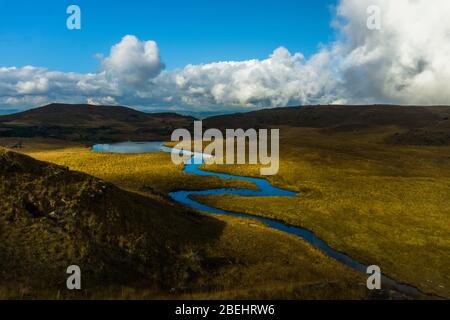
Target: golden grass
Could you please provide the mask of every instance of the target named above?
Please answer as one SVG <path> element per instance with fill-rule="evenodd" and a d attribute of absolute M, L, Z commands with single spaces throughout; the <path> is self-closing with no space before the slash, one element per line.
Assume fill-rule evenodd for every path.
<path fill-rule="evenodd" d="M 50 288 L 37 292 L 31 287 L 18 284 L 2 285 L 0 292 L 0 299 L 32 299 L 36 298 L 57 299 L 360 299 L 367 298 L 370 294 L 366 288 L 364 276 L 332 260 L 297 238 L 270 230 L 258 224 L 244 220 L 229 218 L 218 218 L 227 224 L 216 244 L 203 248 L 202 256 L 207 256 L 210 264 L 203 272 L 200 278 L 184 289 L 171 292 L 163 292 L 139 286 L 85 287 L 82 292 L 71 292 Z"/>
<path fill-rule="evenodd" d="M 410 283 L 426 291 L 450 297 L 450 183 L 450 148 L 391 146 L 382 143 L 382 138 L 389 133 L 386 129 L 371 132 L 326 134 L 314 129 L 301 129 L 283 128 L 281 132 L 281 167 L 278 175 L 269 177 L 270 181 L 278 186 L 298 191 L 300 195 L 291 199 L 273 197 L 259 198 L 249 198 L 234 196 L 220 196 L 198 197 L 204 203 L 230 211 L 243 212 L 275 218 L 310 229 L 336 249 L 345 252 L 362 263 L 379 265 L 385 273 L 401 282 Z M 212 166 L 206 168 L 233 174 L 258 176 L 258 166 Z"/>
<path fill-rule="evenodd" d="M 315 129 L 282 128 L 280 173 L 268 178 L 273 184 L 299 192 L 297 198 L 250 198 L 231 196 L 217 196 L 201 197 L 202 202 L 228 210 L 271 217 L 310 229 L 336 249 L 346 253 L 363 263 L 380 265 L 383 272 L 399 281 L 415 285 L 428 292 L 449 296 L 450 281 L 448 271 L 450 259 L 450 208 L 450 183 L 449 148 L 390 146 L 379 142 L 389 133 L 385 130 L 357 133 L 342 133 L 324 134 Z M 250 185 L 212 178 L 192 176 L 188 178 L 181 171 L 181 166 L 177 167 L 171 163 L 169 154 L 121 155 L 92 153 L 88 148 L 72 147 L 67 149 L 39 151 L 34 149 L 27 153 L 36 158 L 68 166 L 72 169 L 82 171 L 112 182 L 123 188 L 143 193 L 147 191 L 166 192 L 181 189 L 201 189 L 227 186 L 246 187 Z M 245 297 L 250 283 L 254 286 L 260 282 L 250 280 L 257 272 L 252 264 L 241 270 L 247 274 L 248 282 L 238 277 L 241 286 L 230 285 L 228 289 L 216 289 L 203 295 L 218 297 L 234 295 Z M 259 176 L 259 166 L 231 165 L 211 166 L 206 169 L 240 175 Z M 288 294 L 273 283 L 272 290 L 263 290 L 269 297 L 271 291 L 275 296 Z M 247 251 L 247 239 L 232 247 L 238 252 Z M 287 289 L 292 297 L 300 296 L 296 290 Z M 242 239 L 243 235 L 237 231 L 231 233 L 237 239 Z M 307 268 L 307 263 L 298 265 L 298 271 Z M 270 267 L 275 270 L 286 267 L 278 265 Z M 195 292 L 196 297 L 204 297 L 201 293 Z M 324 270 L 315 266 L 320 274 Z M 251 251 L 255 258 L 259 253 Z M 268 257 L 260 257 L 263 262 Z M 309 281 L 303 280 L 299 286 Z"/>
<path fill-rule="evenodd" d="M 203 246 L 192 247 L 192 255 L 202 257 L 205 261 L 203 267 L 198 270 L 199 276 L 192 280 L 188 287 L 170 292 L 162 292 L 139 286 L 86 288 L 78 295 L 63 290 L 50 289 L 36 293 L 32 288 L 25 286 L 4 284 L 0 292 L 0 298 L 18 298 L 83 299 L 87 298 L 154 299 L 229 299 L 233 298 L 250 299 L 357 299 L 367 298 L 370 294 L 365 287 L 365 276 L 327 257 L 305 242 L 295 237 L 271 230 L 253 221 L 224 217 L 216 217 L 225 224 L 220 236 L 213 242 L 207 240 Z M 114 183 L 121 187 L 154 197 L 153 190 L 165 192 L 177 189 L 199 189 L 228 186 L 249 187 L 246 183 L 237 185 L 234 181 L 225 181 L 206 177 L 186 176 L 182 171 L 182 167 L 173 165 L 168 154 L 125 155 L 92 153 L 89 149 L 81 147 L 59 148 L 52 151 L 50 147 L 41 151 L 28 144 L 23 151 L 38 159 L 67 166 L 71 169 L 85 172 Z"/>
<path fill-rule="evenodd" d="M 91 152 L 90 148 L 78 147 L 66 148 L 68 149 L 40 151 L 35 151 L 27 152 L 27 154 L 37 159 L 50 162 L 69 167 L 72 170 L 84 172 L 110 182 L 118 185 L 122 188 L 145 194 L 147 191 L 151 193 L 167 193 L 171 191 L 182 190 L 191 190 L 207 188 L 217 188 L 234 186 L 251 188 L 254 187 L 251 183 L 230 181 L 225 180 L 214 177 L 199 177 L 195 175 L 187 175 L 182 172 L 183 165 L 177 165 L 172 164 L 170 153 L 122 154 L 98 153 Z"/>

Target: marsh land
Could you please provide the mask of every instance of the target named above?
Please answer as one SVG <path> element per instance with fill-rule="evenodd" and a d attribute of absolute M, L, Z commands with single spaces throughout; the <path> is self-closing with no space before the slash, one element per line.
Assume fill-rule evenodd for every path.
<path fill-rule="evenodd" d="M 408 298 L 403 294 L 387 289 L 377 295 L 365 288 L 366 275 L 340 264 L 298 238 L 270 229 L 256 221 L 222 216 L 211 216 L 176 204 L 166 195 L 175 190 L 198 190 L 230 187 L 255 188 L 247 182 L 183 174 L 183 167 L 173 165 L 168 153 L 127 154 L 93 153 L 88 145 L 71 135 L 62 137 L 33 135 L 20 134 L 29 127 L 16 115 L 15 124 L 0 117 L 0 125 L 21 127 L 3 135 L 0 145 L 11 151 L 2 151 L 2 214 L 0 225 L 4 239 L 0 241 L 2 297 L 29 297 L 70 298 L 78 294 L 64 292 L 65 273 L 59 269 L 75 259 L 86 266 L 88 286 L 78 297 L 95 298 L 265 298 L 312 299 Z M 313 231 L 335 249 L 363 263 L 379 265 L 384 273 L 395 280 L 415 286 L 427 294 L 421 297 L 450 297 L 450 276 L 447 271 L 450 260 L 450 173 L 449 112 L 447 107 L 402 107 L 390 106 L 324 107 L 286 108 L 209 118 L 204 121 L 208 127 L 227 128 L 280 128 L 280 173 L 268 178 L 274 186 L 298 192 L 296 197 L 250 197 L 222 195 L 212 195 L 195 199 L 216 208 L 272 218 Z M 258 165 L 207 165 L 202 169 L 260 178 Z M 95 136 L 96 143 L 122 140 L 118 133 L 114 138 Z M 45 279 L 45 284 L 37 282 L 30 279 Z M 127 128 L 123 137 L 131 137 Z M 80 213 L 66 217 L 66 212 Z M 97 202 L 88 201 L 93 194 Z"/>

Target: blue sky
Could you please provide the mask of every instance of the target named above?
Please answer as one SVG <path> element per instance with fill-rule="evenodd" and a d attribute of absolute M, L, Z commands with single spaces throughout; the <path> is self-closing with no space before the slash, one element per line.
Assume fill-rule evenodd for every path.
<path fill-rule="evenodd" d="M 44 66 L 49 69 L 70 72 L 95 72 L 98 67 L 98 62 L 93 56 L 97 53 L 108 54 L 112 45 L 120 41 L 123 36 L 131 34 L 141 39 L 156 41 L 167 69 L 181 68 L 188 64 L 208 63 L 213 61 L 259 59 L 266 58 L 276 47 L 283 46 L 293 52 L 301 52 L 307 57 L 315 53 L 321 43 L 329 43 L 333 38 L 334 32 L 330 25 L 332 17 L 332 7 L 336 2 L 332 0 L 285 0 L 271 1 L 263 0 L 229 1 L 181 0 L 158 0 L 154 1 L 132 0 L 123 1 L 91 0 L 74 0 L 70 1 L 56 0 L 25 1 L 21 0 L 0 0 L 0 56 L 1 66 Z M 69 4 L 78 4 L 82 11 L 82 31 L 69 31 L 66 27 L 66 9 Z"/>
<path fill-rule="evenodd" d="M 315 104 L 366 104 L 381 103 L 404 104 L 450 104 L 450 68 L 448 62 L 450 51 L 450 0 L 442 0 L 414 0 L 199 0 L 113 0 L 39 0 L 0 0 L 0 113 L 6 110 L 23 110 L 54 102 L 124 105 L 147 111 L 158 110 L 219 113 L 263 108 Z M 68 30 L 66 8 L 74 3 L 81 8 L 82 30 Z M 370 22 L 377 21 L 377 28 L 370 28 Z"/>

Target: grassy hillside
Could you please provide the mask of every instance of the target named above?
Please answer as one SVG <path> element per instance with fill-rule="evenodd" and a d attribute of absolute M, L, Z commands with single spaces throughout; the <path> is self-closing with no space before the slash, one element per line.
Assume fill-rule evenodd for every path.
<path fill-rule="evenodd" d="M 0 137 L 37 137 L 54 138 L 85 142 L 104 142 L 134 140 L 156 140 L 167 139 L 175 128 L 192 126 L 193 117 L 184 117 L 174 113 L 159 113 L 151 114 L 120 106 L 103 106 L 83 105 L 51 104 L 46 106 L 11 115 L 0 116 Z"/>
<path fill-rule="evenodd" d="M 202 218 L 172 205 L 163 199 L 151 199 L 121 190 L 111 184 L 81 173 L 70 171 L 66 168 L 38 161 L 23 155 L 1 150 L 0 155 L 0 231 L 0 266 L 2 283 L 18 283 L 32 285 L 61 287 L 65 282 L 65 269 L 72 264 L 82 265 L 84 282 L 87 287 L 100 285 L 146 283 L 149 288 L 161 288 L 181 285 L 180 278 L 190 268 L 189 263 L 179 264 L 183 250 L 189 250 L 200 238 L 205 242 L 212 240 L 221 232 L 221 223 Z M 198 228 L 200 221 L 209 226 L 209 230 Z M 199 237 L 191 236 L 195 228 Z"/>
<path fill-rule="evenodd" d="M 302 128 L 318 128 L 330 135 L 334 133 L 345 132 L 356 132 L 370 128 L 394 126 L 398 129 L 385 137 L 387 142 L 394 144 L 413 145 L 450 145 L 450 107 L 397 106 L 385 105 L 363 106 L 344 106 L 334 105 L 332 106 L 309 106 L 282 108 L 268 109 L 246 113 L 210 117 L 204 120 L 204 126 L 212 128 L 263 128 L 284 126 Z"/>
<path fill-rule="evenodd" d="M 450 148 L 446 139 L 449 109 L 444 107 L 418 107 L 374 106 L 364 107 L 325 106 L 265 110 L 252 113 L 215 117 L 205 120 L 206 127 L 270 127 L 281 128 L 281 165 L 279 175 L 268 177 L 274 185 L 300 192 L 297 198 L 252 198 L 225 196 L 202 197 L 202 201 L 220 208 L 276 218 L 312 230 L 333 247 L 364 263 L 379 265 L 384 273 L 399 281 L 414 285 L 429 293 L 449 297 L 450 279 L 448 274 L 450 221 L 449 203 L 450 195 Z M 118 234 L 127 239 L 135 227 L 150 238 L 154 229 L 138 213 L 153 216 L 151 224 L 161 225 L 162 233 L 155 236 L 173 244 L 164 253 L 164 258 L 149 256 L 150 266 L 165 265 L 156 276 L 160 282 L 153 290 L 145 280 L 143 285 L 132 285 L 143 273 L 130 272 L 124 281 L 102 283 L 99 290 L 91 290 L 88 297 L 251 298 L 353 298 L 369 297 L 364 285 L 364 276 L 333 261 L 299 239 L 270 230 L 252 221 L 197 215 L 170 202 L 165 194 L 170 191 L 182 189 L 199 189 L 249 185 L 207 177 L 187 176 L 182 173 L 182 167 L 173 165 L 168 154 L 159 153 L 136 155 L 103 154 L 93 153 L 78 143 L 50 139 L 24 138 L 0 138 L 0 144 L 28 154 L 36 158 L 90 174 L 132 192 L 127 192 L 112 186 L 117 193 L 106 199 L 102 207 L 91 207 L 87 217 L 94 216 L 93 225 L 103 225 L 98 215 L 111 209 L 121 219 L 136 208 L 136 219 L 146 230 L 134 225 Z M 64 207 L 59 201 L 63 194 L 56 190 L 55 199 L 47 190 L 65 188 L 66 183 L 49 188 L 57 180 L 46 174 L 24 175 L 17 182 L 6 172 L 2 192 L 10 198 L 1 209 L 8 214 L 0 227 L 13 235 L 0 252 L 16 256 L 14 243 L 26 243 L 17 247 L 18 256 L 24 256 L 25 266 L 35 262 L 34 251 L 22 248 L 44 247 L 38 240 L 37 232 L 30 241 L 23 234 L 34 234 L 28 230 L 51 230 L 39 233 L 53 235 L 53 229 L 47 226 L 53 218 L 39 215 L 50 210 L 44 199 L 53 199 L 55 208 Z M 51 243 L 67 243 L 66 247 L 57 249 L 61 254 L 61 266 L 71 261 L 79 245 L 83 248 L 92 243 L 102 249 L 83 249 L 90 256 L 103 257 L 92 253 L 110 248 L 95 235 L 86 232 L 93 240 L 62 241 L 63 237 L 53 239 Z M 227 166 L 206 166 L 211 170 L 250 176 L 259 176 L 259 166 L 231 165 Z M 11 225 L 9 207 L 27 214 L 26 223 Z M 81 209 L 87 204 L 92 205 L 89 197 L 77 198 Z M 10 257 L 7 263 L 0 270 L 16 270 Z M 106 232 L 101 226 L 99 234 L 116 234 L 115 228 Z M 26 205 L 30 188 L 33 201 L 33 206 Z M 50 258 L 59 256 L 42 251 L 39 255 Z M 111 279 L 116 279 L 117 268 L 111 270 Z M 31 217 L 35 207 L 39 209 L 37 218 Z M 95 268 L 105 262 L 93 259 Z M 14 271 L 10 280 L 20 279 Z M 76 184 L 73 193 L 81 187 L 85 184 Z M 65 281 L 65 273 L 60 274 L 63 279 L 49 281 Z M 171 224 L 172 216 L 180 224 Z M 97 279 L 93 271 L 92 284 Z"/>
<path fill-rule="evenodd" d="M 389 275 L 397 280 L 416 285 L 426 291 L 450 297 L 450 277 L 448 273 L 450 252 L 450 146 L 409 146 L 388 144 L 384 140 L 401 128 L 390 126 L 380 126 L 349 132 L 331 132 L 318 128 L 303 128 L 281 127 L 281 159 L 280 170 L 277 175 L 268 177 L 271 182 L 278 186 L 298 191 L 297 198 L 283 199 L 272 197 L 252 199 L 238 196 L 216 196 L 202 197 L 201 201 L 213 206 L 232 211 L 249 213 L 276 218 L 312 230 L 332 246 L 367 264 L 377 264 Z M 239 165 L 227 166 L 213 165 L 206 169 L 240 175 L 259 176 L 259 166 Z"/>
<path fill-rule="evenodd" d="M 90 172 L 98 172 L 145 196 L 119 189 L 108 182 L 59 166 L 39 161 L 13 152 L 1 151 L 0 188 L 0 298 L 170 298 L 252 298 L 321 299 L 325 298 L 354 299 L 370 297 L 364 286 L 364 276 L 330 259 L 299 239 L 269 229 L 252 221 L 220 217 L 215 218 L 196 214 L 187 209 L 175 205 L 149 188 L 143 190 L 136 179 L 134 184 L 128 182 L 126 169 L 119 178 L 115 174 L 123 166 L 131 169 L 136 158 L 157 167 L 170 165 L 170 157 L 164 158 L 158 154 L 136 155 L 119 155 L 114 159 L 107 155 L 94 154 L 78 157 L 76 152 L 60 149 L 52 152 L 40 152 L 33 155 L 63 164 L 70 159 L 70 167 Z M 172 175 L 176 167 L 172 170 L 150 170 L 144 177 L 146 185 L 158 190 L 165 184 L 174 185 L 179 176 Z M 83 291 L 70 293 L 65 289 L 66 267 L 72 264 L 80 264 L 83 274 Z M 385 297 L 404 297 L 386 289 Z M 160 179 L 161 172 L 167 171 L 166 179 Z"/>

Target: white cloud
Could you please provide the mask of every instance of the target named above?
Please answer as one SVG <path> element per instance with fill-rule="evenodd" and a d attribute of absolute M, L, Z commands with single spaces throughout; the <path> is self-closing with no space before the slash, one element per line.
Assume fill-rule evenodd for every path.
<path fill-rule="evenodd" d="M 42 105 L 50 102 L 46 96 L 42 96 L 36 95 L 38 96 L 32 96 L 10 97 L 0 97 L 0 105 L 18 106 L 35 105 Z"/>
<path fill-rule="evenodd" d="M 148 80 L 157 76 L 164 69 L 164 65 L 161 61 L 159 49 L 155 41 L 148 41 L 142 42 L 136 37 L 131 35 L 127 35 L 117 44 L 112 47 L 110 55 L 102 60 L 102 66 L 107 75 L 110 79 L 119 81 L 127 85 L 138 87 L 143 87 Z"/>
<path fill-rule="evenodd" d="M 338 16 L 345 21 L 341 26 L 342 40 L 337 44 L 341 60 L 340 72 L 344 81 L 347 99 L 357 102 L 386 102 L 410 104 L 450 104 L 450 91 L 448 85 L 450 78 L 450 66 L 448 62 L 450 55 L 450 0 L 342 0 L 338 8 Z M 369 30 L 366 26 L 367 17 L 366 10 L 369 5 L 377 5 L 381 10 L 381 30 Z"/>
<path fill-rule="evenodd" d="M 50 71 L 45 68 L 40 68 L 29 66 L 21 68 L 0 68 L 0 105 L 12 105 L 27 108 L 54 101 L 61 101 L 78 103 L 85 102 L 88 97 L 95 98 L 112 96 L 121 94 L 120 90 L 107 80 L 104 73 L 92 74 L 87 74 L 69 73 Z"/>
<path fill-rule="evenodd" d="M 202 105 L 247 106 L 263 107 L 321 103 L 389 103 L 412 104 L 450 104 L 450 91 L 447 86 L 450 81 L 450 0 L 436 0 L 431 3 L 427 0 L 341 0 L 336 10 L 337 26 L 340 33 L 339 39 L 307 60 L 299 53 L 291 54 L 284 48 L 278 48 L 267 60 L 253 60 L 238 62 L 221 62 L 203 65 L 188 66 L 181 70 L 164 74 L 158 78 L 171 77 L 176 86 L 172 89 L 180 98 L 181 103 L 196 106 Z M 368 30 L 367 25 L 368 14 L 367 8 L 374 5 L 381 9 L 381 30 Z"/>
<path fill-rule="evenodd" d="M 324 51 L 317 54 L 308 61 L 300 53 L 292 54 L 283 46 L 274 51 L 269 58 L 262 60 L 234 61 L 221 62 L 199 65 L 189 65 L 180 70 L 165 73 L 153 81 L 157 87 L 169 88 L 171 93 L 182 103 L 193 106 L 205 106 L 215 105 L 232 107 L 237 106 L 257 107 L 284 106 L 289 104 L 327 102 L 335 99 L 332 92 L 335 85 L 332 69 L 329 65 L 328 52 Z"/>
<path fill-rule="evenodd" d="M 341 0 L 336 9 L 336 25 L 339 32 L 336 42 L 328 44 L 307 60 L 301 53 L 291 53 L 284 47 L 277 48 L 268 58 L 260 60 L 226 61 L 196 65 L 189 65 L 179 70 L 165 71 L 157 44 L 153 41 L 142 41 L 131 35 L 123 37 L 120 42 L 112 47 L 108 56 L 96 55 L 100 62 L 100 72 L 89 74 L 67 73 L 29 66 L 21 68 L 0 68 L 0 106 L 14 105 L 25 108 L 52 101 L 78 103 L 87 101 L 97 104 L 122 104 L 148 109 L 175 108 L 199 111 L 233 108 L 238 109 L 321 103 L 391 103 L 414 104 L 450 104 L 448 85 L 450 78 L 450 18 L 450 0 L 382 0 Z M 367 7 L 377 5 L 381 10 L 381 30 L 368 30 L 367 25 Z"/>
<path fill-rule="evenodd" d="M 93 97 L 89 97 L 85 102 L 91 105 L 108 105 L 106 106 L 118 105 L 118 104 L 115 98 L 110 96 L 105 96 L 107 97 L 99 97 L 97 98 Z"/>
<path fill-rule="evenodd" d="M 17 92 L 20 94 L 25 94 L 23 95 L 32 94 L 46 93 L 48 90 L 49 86 L 48 79 L 43 77 L 37 77 L 33 79 L 28 81 L 19 81 L 16 86 Z"/>

